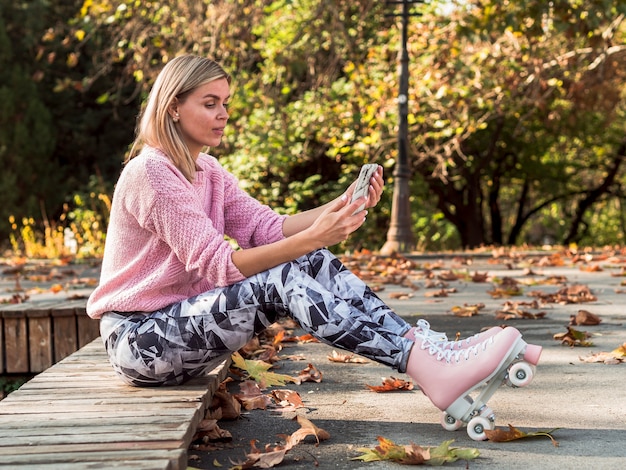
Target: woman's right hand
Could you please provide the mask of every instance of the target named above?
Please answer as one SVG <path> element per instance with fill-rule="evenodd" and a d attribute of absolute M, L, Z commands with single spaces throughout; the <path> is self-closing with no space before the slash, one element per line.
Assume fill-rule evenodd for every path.
<path fill-rule="evenodd" d="M 345 240 L 364 223 L 368 211 L 364 210 L 354 213 L 358 208 L 364 204 L 367 198 L 361 198 L 351 203 L 345 193 L 342 197 L 337 199 L 328 206 L 305 232 L 310 237 L 317 242 L 319 248 L 335 245 Z"/>

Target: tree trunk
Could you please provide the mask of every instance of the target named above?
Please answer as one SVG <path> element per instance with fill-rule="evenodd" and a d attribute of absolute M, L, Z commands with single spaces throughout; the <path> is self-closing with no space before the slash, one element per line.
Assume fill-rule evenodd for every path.
<path fill-rule="evenodd" d="M 601 184 L 594 189 L 587 192 L 587 196 L 580 200 L 571 223 L 569 231 L 563 242 L 566 245 L 579 240 L 582 236 L 580 228 L 584 221 L 584 216 L 587 210 L 593 206 L 596 201 L 609 191 L 615 180 L 623 161 L 626 156 L 626 138 L 624 138 L 618 149 L 614 158 L 611 163 L 611 165 L 608 169 L 608 174 Z"/>
<path fill-rule="evenodd" d="M 482 196 L 480 192 L 480 186 L 473 176 L 469 175 L 463 179 L 464 183 L 461 188 L 456 188 L 454 184 L 443 182 L 437 179 L 430 179 L 428 183 L 431 191 L 437 198 L 436 204 L 446 217 L 457 229 L 463 249 L 480 247 L 489 244 L 485 237 L 484 217 L 482 211 Z"/>

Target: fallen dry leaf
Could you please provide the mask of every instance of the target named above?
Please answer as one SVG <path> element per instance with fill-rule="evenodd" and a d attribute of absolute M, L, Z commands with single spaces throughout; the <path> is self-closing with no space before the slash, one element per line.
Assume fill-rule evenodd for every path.
<path fill-rule="evenodd" d="M 292 337 L 284 337 L 281 342 L 291 342 L 304 343 L 319 342 L 319 340 L 312 335 L 310 334 L 303 334 L 303 335 Z"/>
<path fill-rule="evenodd" d="M 401 391 L 408 391 L 413 390 L 414 386 L 412 381 L 407 381 L 399 379 L 393 377 L 383 378 L 383 385 L 377 386 L 365 385 L 370 389 L 378 393 L 384 392 Z"/>
<path fill-rule="evenodd" d="M 298 378 L 299 383 L 310 382 L 320 383 L 322 380 L 322 374 L 313 364 L 309 363 L 307 367 L 299 372 L 297 379 Z"/>
<path fill-rule="evenodd" d="M 60 292 L 64 290 L 64 288 L 62 285 L 58 284 L 55 284 L 50 287 L 50 291 L 55 294 Z"/>
<path fill-rule="evenodd" d="M 299 393 L 298 392 L 286 389 L 281 389 L 279 390 L 273 390 L 271 394 L 275 401 L 277 406 L 281 407 L 283 409 L 280 411 L 293 411 L 299 408 L 303 408 L 305 406 Z"/>
<path fill-rule="evenodd" d="M 551 434 L 560 428 L 555 428 L 549 431 L 524 432 L 509 424 L 509 429 L 499 428 L 492 430 L 486 429 L 484 430 L 485 434 L 490 441 L 497 442 L 507 442 L 526 438 L 543 437 L 548 437 L 556 448 L 559 444 Z"/>
<path fill-rule="evenodd" d="M 247 469 L 255 467 L 260 468 L 271 468 L 283 462 L 286 454 L 291 448 L 284 445 L 270 446 L 266 446 L 264 452 L 256 447 L 256 440 L 252 440 L 250 453 L 246 454 L 247 460 L 235 468 Z"/>
<path fill-rule="evenodd" d="M 213 395 L 211 405 L 207 411 L 205 417 L 207 419 L 238 419 L 241 415 L 241 404 L 236 398 L 229 393 L 225 385 L 234 379 L 227 378 L 219 385 L 217 390 Z"/>
<path fill-rule="evenodd" d="M 200 440 L 204 443 L 213 442 L 228 442 L 232 441 L 232 436 L 230 432 L 222 429 L 217 425 L 217 419 L 203 419 L 197 427 L 193 440 L 195 441 Z"/>
<path fill-rule="evenodd" d="M 413 297 L 413 293 L 403 292 L 391 292 L 388 294 L 390 299 L 401 300 L 405 300 L 409 299 Z"/>
<path fill-rule="evenodd" d="M 263 393 L 256 382 L 251 380 L 246 380 L 240 383 L 240 387 L 241 393 L 233 395 L 243 405 L 244 409 L 248 410 L 260 409 L 264 410 L 273 404 L 271 398 Z"/>
<path fill-rule="evenodd" d="M 447 297 L 449 293 L 455 293 L 456 289 L 452 288 L 450 289 L 442 289 L 435 291 L 430 291 L 425 293 L 424 296 L 427 297 Z"/>
<path fill-rule="evenodd" d="M 446 441 L 437 447 L 422 447 L 413 443 L 406 445 L 399 445 L 390 440 L 380 436 L 378 438 L 379 445 L 372 449 L 368 448 L 361 448 L 357 450 L 362 454 L 350 460 L 359 460 L 367 462 L 378 461 L 390 461 L 407 465 L 415 465 L 428 464 L 434 466 L 439 466 L 459 460 L 469 460 L 477 458 L 480 455 L 478 449 L 463 449 L 450 447 L 452 440 Z"/>
<path fill-rule="evenodd" d="M 599 316 L 592 313 L 586 310 L 579 310 L 576 316 L 571 315 L 570 320 L 570 325 L 577 325 L 575 326 L 584 325 L 597 325 L 601 323 L 601 319 Z"/>
<path fill-rule="evenodd" d="M 546 312 L 542 312 L 534 313 L 519 309 L 515 308 L 516 309 L 510 308 L 509 309 L 497 311 L 495 316 L 497 320 L 498 319 L 506 321 L 514 319 L 540 319 L 546 317 Z"/>
<path fill-rule="evenodd" d="M 602 267 L 596 264 L 592 265 L 584 265 L 580 266 L 579 270 L 586 272 L 601 272 L 603 271 Z"/>
<path fill-rule="evenodd" d="M 603 363 L 609 365 L 614 365 L 619 364 L 626 361 L 626 343 L 623 343 L 622 345 L 610 352 L 601 352 L 592 354 L 585 358 L 579 357 L 581 361 L 589 363 Z"/>
<path fill-rule="evenodd" d="M 494 289 L 486 292 L 493 298 L 505 298 L 513 296 L 519 296 L 523 294 L 523 290 L 520 286 L 520 283 L 516 280 L 510 277 L 503 277 L 499 282 L 499 286 L 494 287 Z"/>
<path fill-rule="evenodd" d="M 488 273 L 482 273 L 474 272 L 474 273 L 471 278 L 471 281 L 475 283 L 480 283 L 487 282 L 487 281 L 489 277 Z"/>
<path fill-rule="evenodd" d="M 459 279 L 459 275 L 455 273 L 452 271 L 444 271 L 437 275 L 437 279 L 444 281 L 450 282 L 451 281 L 455 281 Z"/>
<path fill-rule="evenodd" d="M 485 307 L 485 303 L 481 303 L 473 305 L 453 306 L 450 311 L 456 316 L 461 317 L 471 317 L 479 314 L 479 311 Z"/>
<path fill-rule="evenodd" d="M 537 264 L 544 267 L 548 266 L 555 267 L 562 266 L 565 264 L 561 254 L 555 253 L 549 256 L 545 256 L 540 259 Z"/>
<path fill-rule="evenodd" d="M 368 360 L 363 358 L 359 356 L 355 356 L 354 354 L 350 354 L 344 353 L 345 354 L 340 354 L 333 350 L 331 354 L 327 356 L 331 362 L 348 363 L 355 363 L 364 364 L 369 362 Z"/>
<path fill-rule="evenodd" d="M 540 298 L 542 302 L 547 303 L 572 304 L 597 301 L 597 297 L 593 295 L 589 287 L 582 285 L 574 285 L 572 286 L 566 287 L 559 290 L 555 293 L 546 293 L 539 291 L 530 292 L 526 295 Z"/>
<path fill-rule="evenodd" d="M 287 442 L 293 446 L 298 444 L 308 436 L 314 436 L 319 446 L 320 441 L 326 440 L 330 438 L 330 434 L 326 431 L 316 426 L 313 422 L 302 416 L 298 415 L 294 419 L 302 427 L 293 433 L 289 438 Z"/>
<path fill-rule="evenodd" d="M 558 333 L 553 335 L 553 339 L 561 341 L 562 344 L 566 344 L 571 347 L 577 346 L 588 347 L 593 346 L 593 343 L 586 340 L 591 336 L 587 333 L 582 331 L 576 330 L 570 327 L 567 327 L 567 331 L 563 333 Z"/>

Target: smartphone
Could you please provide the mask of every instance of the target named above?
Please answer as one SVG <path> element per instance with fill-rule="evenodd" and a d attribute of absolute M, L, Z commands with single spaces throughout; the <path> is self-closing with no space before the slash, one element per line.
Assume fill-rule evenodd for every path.
<path fill-rule="evenodd" d="M 365 164 L 361 168 L 354 191 L 352 197 L 351 202 L 353 202 L 357 199 L 361 197 L 367 197 L 369 189 L 370 184 L 370 180 L 373 175 L 378 168 L 378 164 Z M 356 210 L 355 213 L 359 212 L 365 208 L 365 202 L 363 205 Z"/>

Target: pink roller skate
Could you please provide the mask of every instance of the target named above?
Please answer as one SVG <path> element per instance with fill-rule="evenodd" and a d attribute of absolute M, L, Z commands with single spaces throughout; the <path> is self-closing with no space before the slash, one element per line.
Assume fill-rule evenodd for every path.
<path fill-rule="evenodd" d="M 438 342 L 443 349 L 450 349 L 455 350 L 468 348 L 481 342 L 496 334 L 503 329 L 500 327 L 493 327 L 462 340 L 454 341 L 448 340 L 447 336 L 445 333 L 432 330 L 428 321 L 421 319 L 417 321 L 417 326 L 410 329 L 405 336 L 413 341 L 429 339 L 432 341 Z"/>
<path fill-rule="evenodd" d="M 534 366 L 538 363 L 542 347 L 528 344 L 521 339 L 521 334 L 516 328 L 505 328 L 484 340 L 464 349 L 444 349 L 440 343 L 429 338 L 416 341 L 407 364 L 407 374 L 412 377 L 418 386 L 442 412 L 442 426 L 448 430 L 456 430 L 466 423 L 468 436 L 474 440 L 486 440 L 485 429 L 495 429 L 495 415 L 487 405 L 487 401 L 503 383 L 516 387 L 524 386 L 531 382 L 534 372 Z M 474 399 L 469 395 L 477 389 L 481 389 Z"/>

